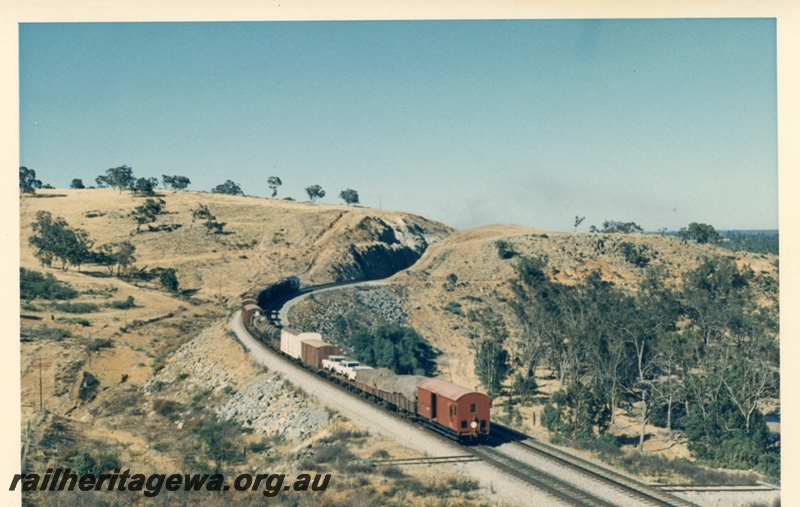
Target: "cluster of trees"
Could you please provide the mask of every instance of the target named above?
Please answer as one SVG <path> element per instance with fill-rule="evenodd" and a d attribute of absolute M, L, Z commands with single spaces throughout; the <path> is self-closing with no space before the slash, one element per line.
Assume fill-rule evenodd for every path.
<path fill-rule="evenodd" d="M 617 233 L 643 233 L 643 228 L 634 222 L 610 221 L 604 221 L 603 224 L 602 229 L 598 229 L 595 225 L 590 226 L 590 232 Z M 583 221 L 582 217 L 580 220 L 576 216 L 575 229 Z"/>
<path fill-rule="evenodd" d="M 128 241 L 116 243 L 107 243 L 100 246 L 96 251 L 92 253 L 90 258 L 93 263 L 103 266 L 109 270 L 109 274 L 113 276 L 115 267 L 117 277 L 129 277 L 136 261 L 134 254 L 136 249 L 134 245 Z"/>
<path fill-rule="evenodd" d="M 51 213 L 46 211 L 39 211 L 32 226 L 34 233 L 29 238 L 29 242 L 35 249 L 34 254 L 43 266 L 51 267 L 54 260 L 60 261 L 62 270 L 67 271 L 72 264 L 79 268 L 85 262 L 105 267 L 112 276 L 124 277 L 130 276 L 134 268 L 136 247 L 130 242 L 107 243 L 93 249 L 93 241 L 84 230 L 71 228 L 62 217 L 53 217 Z M 60 285 L 51 274 L 43 275 L 21 269 L 21 289 L 23 298 L 32 299 L 37 296 L 47 299 L 68 299 L 78 294 L 68 286 Z M 179 287 L 176 271 L 172 267 L 161 271 L 159 278 L 161 285 L 171 292 L 177 292 Z"/>
<path fill-rule="evenodd" d="M 723 238 L 722 246 L 733 251 L 743 250 L 758 253 L 769 253 L 779 255 L 779 233 L 777 230 L 771 231 L 760 231 L 720 231 L 720 234 Z"/>
<path fill-rule="evenodd" d="M 216 222 L 216 216 L 212 214 L 207 205 L 200 203 L 202 204 L 198 204 L 198 208 L 192 210 L 192 221 L 198 220 L 202 220 L 207 234 L 213 232 L 216 234 L 223 234 L 226 222 Z"/>
<path fill-rule="evenodd" d="M 49 300 L 65 300 L 77 297 L 78 292 L 68 284 L 60 282 L 50 273 L 43 274 L 39 272 L 20 268 L 20 298 L 29 301 L 38 298 Z"/>
<path fill-rule="evenodd" d="M 62 270 L 66 272 L 71 265 L 75 265 L 80 271 L 80 266 L 91 259 L 93 242 L 85 230 L 71 228 L 62 217 L 54 217 L 49 211 L 37 211 L 36 219 L 32 225 L 33 233 L 29 238 L 29 243 L 34 249 L 34 255 L 40 262 L 42 266 L 51 267 L 54 261 L 59 261 Z"/>
<path fill-rule="evenodd" d="M 85 230 L 70 227 L 68 223 L 61 217 L 54 217 L 49 211 L 39 211 L 32 225 L 33 233 L 29 238 L 29 243 L 34 249 L 34 255 L 40 262 L 43 267 L 52 267 L 53 261 L 59 261 L 61 270 L 66 271 L 72 266 L 76 266 L 79 271 L 82 264 L 90 263 L 106 267 L 112 276 L 116 268 L 116 276 L 129 276 L 136 259 L 134 255 L 136 246 L 127 241 L 116 243 L 106 243 L 93 250 L 94 242 Z"/>
<path fill-rule="evenodd" d="M 152 197 L 159 184 L 158 178 L 136 178 L 131 167 L 123 165 L 118 167 L 108 169 L 105 174 L 98 176 L 95 180 L 97 188 L 109 188 L 123 190 L 129 190 L 136 195 Z M 35 170 L 20 166 L 19 173 L 19 185 L 21 193 L 35 194 L 36 189 L 43 188 L 42 182 L 36 178 Z M 162 184 L 165 189 L 183 190 L 191 184 L 190 178 L 179 175 L 162 175 Z M 212 188 L 210 192 L 231 195 L 244 195 L 241 185 L 231 180 L 226 181 Z M 316 184 L 304 188 L 311 202 L 325 197 L 326 193 L 321 186 Z M 349 188 L 340 192 L 339 197 L 347 204 L 359 204 L 358 191 Z M 276 176 L 269 176 L 266 183 L 272 192 L 270 197 L 275 198 L 282 183 L 281 179 Z M 86 189 L 82 179 L 76 178 L 70 182 L 70 188 L 77 189 Z"/>
<path fill-rule="evenodd" d="M 36 189 L 42 188 L 42 184 L 41 180 L 37 179 L 35 170 L 22 166 L 19 169 L 19 189 L 21 194 L 35 194 Z"/>
<path fill-rule="evenodd" d="M 96 177 L 95 181 L 98 188 L 104 188 L 109 187 L 113 189 L 126 190 L 131 190 L 134 194 L 152 196 L 158 183 L 157 178 L 136 178 L 133 173 L 133 169 L 125 164 L 121 166 L 107 169 L 106 174 Z"/>
<path fill-rule="evenodd" d="M 357 332 L 350 337 L 348 341 L 354 352 L 356 359 L 372 366 L 388 368 L 398 374 L 432 375 L 435 368 L 435 352 L 428 342 L 411 328 L 397 325 L 386 325 L 371 329 L 364 329 Z"/>
<path fill-rule="evenodd" d="M 707 244 L 705 243 L 717 244 L 721 242 L 722 238 L 711 225 L 707 224 L 692 222 L 686 227 L 679 229 L 678 236 L 685 240 L 693 240 L 699 244 Z"/>
<path fill-rule="evenodd" d="M 543 413 L 542 422 L 550 429 L 576 438 L 591 437 L 605 432 L 614 419 L 615 409 L 625 408 L 639 417 L 641 448 L 647 422 L 657 422 L 671 432 L 677 424 L 684 429 L 691 452 L 720 466 L 758 469 L 773 474 L 779 463 L 779 449 L 770 442 L 758 403 L 779 394 L 778 306 L 758 305 L 755 291 L 760 277 L 747 267 L 740 269 L 731 258 L 705 258 L 696 269 L 685 274 L 681 288 L 668 287 L 662 274 L 651 268 L 634 294 L 621 290 L 595 272 L 578 285 L 567 286 L 549 280 L 546 257 L 521 257 L 515 266 L 517 275 L 510 304 L 523 330 L 515 347 L 505 347 L 508 336 L 500 319 L 489 310 L 467 313 L 486 330 L 477 345 L 476 371 L 490 393 L 497 392 L 514 367 L 519 375 L 514 385 L 528 387 L 538 365 L 550 368 L 561 387 Z M 515 350 L 514 357 L 509 357 L 505 349 Z"/>
<path fill-rule="evenodd" d="M 133 169 L 126 165 L 108 169 L 105 174 L 96 177 L 95 181 L 98 188 L 110 188 L 122 190 L 130 190 L 136 195 L 152 196 L 159 183 L 158 178 L 153 177 L 147 178 L 136 178 L 133 173 Z M 36 177 L 35 170 L 22 166 L 19 169 L 19 185 L 21 193 L 34 194 L 36 189 L 53 187 L 44 184 Z M 185 190 L 191 182 L 188 177 L 176 175 L 172 176 L 162 175 L 163 188 L 171 188 L 175 190 Z M 71 189 L 83 189 L 87 188 L 81 178 L 74 178 L 69 185 Z"/>
<path fill-rule="evenodd" d="M 231 195 L 244 195 L 240 185 L 236 183 L 231 180 L 226 180 L 225 182 L 212 188 L 212 193 L 217 193 Z"/>
<path fill-rule="evenodd" d="M 165 205 L 165 201 L 161 199 L 154 199 L 148 198 L 145 203 L 135 208 L 131 214 L 131 216 L 137 225 L 136 229 L 136 233 L 139 233 L 142 225 L 148 225 L 148 227 L 157 220 L 158 216 L 163 213 L 163 209 Z"/>

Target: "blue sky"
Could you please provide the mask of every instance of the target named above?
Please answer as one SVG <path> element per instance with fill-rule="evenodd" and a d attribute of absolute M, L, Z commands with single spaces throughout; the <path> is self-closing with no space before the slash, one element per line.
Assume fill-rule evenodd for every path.
<path fill-rule="evenodd" d="M 193 181 L 190 189 L 207 190 L 229 178 L 239 183 L 246 194 L 268 196 L 267 177 L 275 174 L 284 181 L 278 195 L 305 201 L 304 187 L 318 183 L 328 192 L 323 202 L 342 202 L 336 197 L 345 187 L 358 190 L 363 205 L 412 212 L 461 228 L 496 223 L 511 223 L 557 230 L 572 230 L 575 214 L 587 217 L 581 229 L 610 220 L 635 221 L 648 230 L 677 229 L 693 221 L 710 223 L 719 229 L 777 229 L 778 199 L 775 20 L 768 19 L 402 21 L 20 24 L 20 164 L 35 169 L 39 178 L 59 188 L 80 177 L 87 185 L 111 166 L 130 165 L 137 176 L 186 175 Z"/>

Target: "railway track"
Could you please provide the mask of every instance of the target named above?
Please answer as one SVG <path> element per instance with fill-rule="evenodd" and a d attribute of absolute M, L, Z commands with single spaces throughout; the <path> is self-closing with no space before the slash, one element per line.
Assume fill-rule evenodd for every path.
<path fill-rule="evenodd" d="M 374 466 L 395 466 L 418 465 L 428 465 L 450 463 L 459 463 L 475 461 L 480 461 L 479 457 L 472 455 L 462 455 L 458 456 L 424 457 L 395 459 L 377 460 L 371 460 L 371 464 Z"/>
<path fill-rule="evenodd" d="M 480 446 L 474 447 L 464 447 L 451 439 L 413 421 L 381 405 L 369 403 L 374 407 L 382 411 L 391 417 L 424 430 L 430 436 L 436 438 L 457 450 L 468 453 L 467 457 L 461 456 L 457 461 L 451 456 L 424 458 L 416 458 L 417 463 L 410 462 L 406 464 L 423 464 L 427 460 L 429 464 L 447 462 L 449 457 L 451 463 L 482 461 L 525 484 L 532 486 L 542 491 L 568 505 L 588 507 L 593 506 L 612 507 L 616 506 L 570 485 L 556 477 L 538 473 L 531 467 L 491 449 L 480 450 Z M 310 375 L 314 374 L 304 369 L 294 362 L 278 354 L 258 340 L 253 339 L 263 348 L 274 354 L 276 358 L 288 366 L 303 371 Z M 330 386 L 345 396 L 349 396 L 367 403 L 362 397 L 341 385 L 329 381 Z M 401 465 L 402 461 L 396 461 L 392 464 Z M 242 332 L 249 332 L 241 326 Z"/>
<path fill-rule="evenodd" d="M 445 463 L 457 463 L 481 460 L 504 473 L 540 490 L 568 505 L 588 507 L 615 507 L 619 505 L 602 498 L 610 495 L 601 495 L 582 485 L 578 486 L 574 483 L 542 470 L 487 445 L 471 447 L 459 447 L 469 455 L 414 458 L 373 462 L 377 466 L 400 465 L 415 465 Z M 517 446 L 545 457 L 561 466 L 581 474 L 595 482 L 594 489 L 610 488 L 633 500 L 639 505 L 683 507 L 696 505 L 600 466 L 565 453 L 551 446 L 530 440 L 529 437 L 494 423 L 491 430 L 500 442 L 512 442 Z M 278 315 L 286 302 L 299 296 L 320 290 L 352 285 L 354 282 L 340 282 L 307 287 L 272 301 L 265 311 L 272 322 L 281 325 Z M 387 408 L 381 407 L 390 415 L 408 423 L 412 422 Z M 364 399 L 344 387 L 333 383 L 340 391 L 354 397 Z M 429 431 L 433 435 L 454 446 L 458 445 L 443 435 Z"/>
<path fill-rule="evenodd" d="M 509 443 L 526 451 L 546 458 L 561 466 L 604 484 L 633 499 L 639 500 L 649 505 L 683 507 L 695 506 L 695 504 L 670 494 L 663 490 L 649 485 L 609 469 L 568 453 L 499 424 L 493 422 L 492 429 L 493 437 L 501 442 Z"/>
<path fill-rule="evenodd" d="M 577 487 L 566 481 L 537 469 L 532 466 L 511 457 L 487 446 L 479 446 L 472 449 L 473 454 L 481 457 L 486 462 L 526 483 L 531 485 L 570 505 L 589 507 L 616 507 L 616 505 L 608 502 L 593 493 Z"/>

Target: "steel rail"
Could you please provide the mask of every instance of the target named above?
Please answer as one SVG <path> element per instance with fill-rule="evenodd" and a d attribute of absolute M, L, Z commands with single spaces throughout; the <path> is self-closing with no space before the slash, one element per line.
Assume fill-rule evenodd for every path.
<path fill-rule="evenodd" d="M 632 495 L 640 499 L 658 506 L 671 507 L 693 507 L 697 505 L 659 489 L 600 465 L 565 452 L 535 439 L 529 436 L 496 423 L 492 424 L 492 432 L 494 436 L 507 439 L 512 444 L 556 462 L 568 468 L 598 480 L 628 495 Z"/>

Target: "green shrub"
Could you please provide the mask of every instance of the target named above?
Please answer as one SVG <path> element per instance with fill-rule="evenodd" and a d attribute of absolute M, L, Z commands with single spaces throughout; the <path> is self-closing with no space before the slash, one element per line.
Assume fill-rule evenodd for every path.
<path fill-rule="evenodd" d="M 390 466 L 380 467 L 380 472 L 384 477 L 397 479 L 405 476 L 406 475 L 401 468 L 395 465 L 388 465 Z"/>
<path fill-rule="evenodd" d="M 463 316 L 462 306 L 460 303 L 453 301 L 449 301 L 443 308 L 443 310 L 452 313 L 456 315 Z"/>
<path fill-rule="evenodd" d="M 452 477 L 447 480 L 448 486 L 452 489 L 460 492 L 465 493 L 472 491 L 478 490 L 480 486 L 478 481 L 470 479 L 464 479 Z"/>
<path fill-rule="evenodd" d="M 639 245 L 638 247 L 632 243 L 628 242 L 624 242 L 619 245 L 619 249 L 626 261 L 638 267 L 643 268 L 647 266 L 653 258 L 648 252 L 650 248 L 646 245 Z"/>
<path fill-rule="evenodd" d="M 495 242 L 495 246 L 497 247 L 498 255 L 501 259 L 508 259 L 512 258 L 518 254 L 513 248 L 507 241 L 503 240 L 499 240 Z"/>
<path fill-rule="evenodd" d="M 154 402 L 153 407 L 155 411 L 164 417 L 168 417 L 175 414 L 182 412 L 184 410 L 184 406 L 176 401 L 161 399 L 156 399 Z"/>
<path fill-rule="evenodd" d="M 38 298 L 49 300 L 62 300 L 71 299 L 77 297 L 78 292 L 65 283 L 57 281 L 53 275 L 49 273 L 45 274 L 35 271 L 28 270 L 24 268 L 20 268 L 20 295 L 21 299 L 30 300 Z"/>
<path fill-rule="evenodd" d="M 88 342 L 86 346 L 86 352 L 95 352 L 103 348 L 109 348 L 113 347 L 113 342 L 109 339 L 103 339 L 95 338 Z"/>
<path fill-rule="evenodd" d="M 80 399 L 84 401 L 89 401 L 94 397 L 98 387 L 100 383 L 99 380 L 90 373 L 86 371 L 84 371 L 78 394 Z"/>
<path fill-rule="evenodd" d="M 55 310 L 60 311 L 67 313 L 80 314 L 95 312 L 99 310 L 99 306 L 95 304 L 91 303 L 54 303 L 52 306 Z"/>
<path fill-rule="evenodd" d="M 87 451 L 81 451 L 72 459 L 72 468 L 78 476 L 81 476 L 94 473 L 97 464 L 95 459 Z"/>
<path fill-rule="evenodd" d="M 340 443 L 334 444 L 322 447 L 318 450 L 314 456 L 314 460 L 318 463 L 329 463 L 338 461 L 354 459 L 355 457 L 344 444 Z"/>
<path fill-rule="evenodd" d="M 91 326 L 91 322 L 84 318 L 66 318 L 62 317 L 57 319 L 57 321 L 62 322 L 68 324 L 80 325 L 84 327 L 88 327 Z"/>
<path fill-rule="evenodd" d="M 458 277 L 455 273 L 451 273 L 447 275 L 447 276 L 442 286 L 444 290 L 451 292 L 454 290 L 458 281 Z"/>
<path fill-rule="evenodd" d="M 44 326 L 32 327 L 22 327 L 20 333 L 21 341 L 44 340 L 60 341 L 71 336 L 70 331 L 59 328 L 51 328 L 45 325 Z"/>
<path fill-rule="evenodd" d="M 176 274 L 176 270 L 173 268 L 167 268 L 161 272 L 159 279 L 162 286 L 171 292 L 177 292 L 179 287 L 179 283 Z"/>
<path fill-rule="evenodd" d="M 27 301 L 24 301 L 21 306 L 23 310 L 28 311 L 36 312 L 41 311 L 37 306 Z"/>
<path fill-rule="evenodd" d="M 373 452 L 372 457 L 375 459 L 387 459 L 390 457 L 390 453 L 386 450 L 384 449 L 380 449 Z"/>
<path fill-rule="evenodd" d="M 534 395 L 538 388 L 534 375 L 525 379 L 521 374 L 517 374 L 514 379 L 513 387 L 519 397 L 520 396 L 526 400 Z"/>
<path fill-rule="evenodd" d="M 268 443 L 262 440 L 263 441 L 258 442 L 254 442 L 250 444 L 249 448 L 251 453 L 262 453 L 266 451 L 269 447 Z"/>
<path fill-rule="evenodd" d="M 113 308 L 126 310 L 135 307 L 134 297 L 129 295 L 125 301 L 113 301 L 109 303 L 109 306 L 113 307 Z"/>

